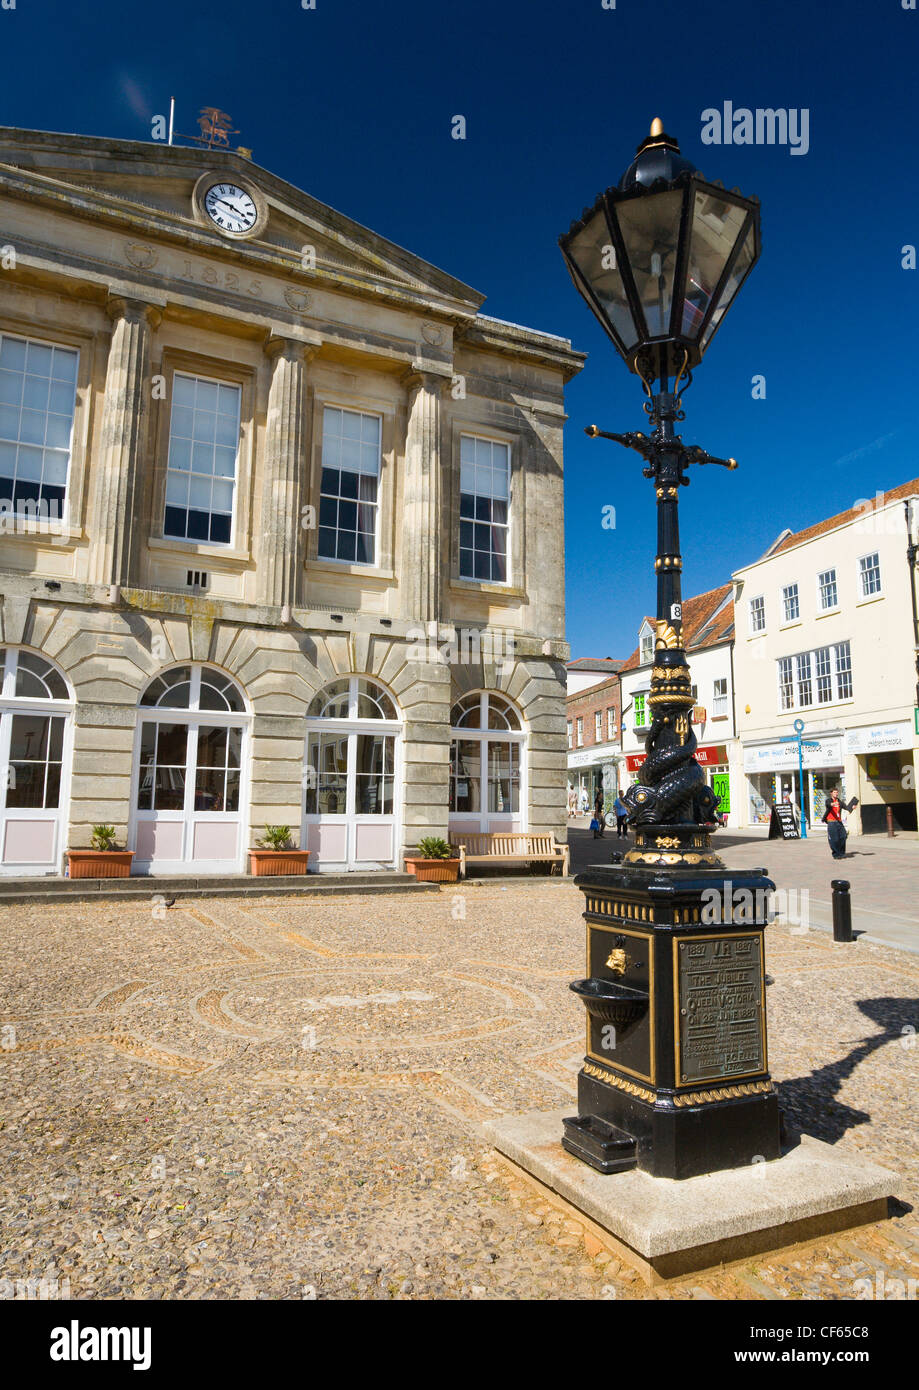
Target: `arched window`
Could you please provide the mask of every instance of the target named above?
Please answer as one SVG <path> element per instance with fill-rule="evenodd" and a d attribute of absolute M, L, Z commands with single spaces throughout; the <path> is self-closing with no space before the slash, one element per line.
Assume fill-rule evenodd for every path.
<path fill-rule="evenodd" d="M 64 810 L 69 772 L 73 696 L 65 677 L 47 657 L 24 648 L 0 647 L 0 868 L 3 872 L 44 873 L 59 869 Z"/>
<path fill-rule="evenodd" d="M 451 735 L 450 819 L 456 830 L 484 831 L 518 830 L 523 828 L 522 780 L 526 737 L 519 711 L 509 699 L 494 692 L 478 691 L 463 695 L 453 706 L 451 713 Z"/>
<path fill-rule="evenodd" d="M 304 774 L 304 844 L 313 852 L 317 868 L 355 868 L 394 864 L 397 859 L 397 763 L 401 724 L 398 708 L 391 694 L 378 682 L 366 676 L 351 675 L 337 679 L 315 694 L 308 708 L 306 759 Z"/>
<path fill-rule="evenodd" d="M 398 720 L 398 713 L 394 702 L 386 690 L 376 682 L 363 677 L 352 676 L 340 679 L 327 686 L 315 695 L 308 709 L 308 718 L 337 719 L 365 719 Z"/>
<path fill-rule="evenodd" d="M 180 710 L 200 710 L 230 712 L 244 712 L 246 707 L 242 694 L 231 678 L 212 667 L 197 665 L 184 665 L 175 667 L 155 678 L 147 687 L 140 700 L 141 706 L 152 706 Z"/>

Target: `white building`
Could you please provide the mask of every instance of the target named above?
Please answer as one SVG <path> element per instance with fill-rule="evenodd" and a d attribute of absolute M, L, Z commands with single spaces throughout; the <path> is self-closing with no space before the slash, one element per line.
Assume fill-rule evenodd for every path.
<path fill-rule="evenodd" d="M 762 558 L 734 573 L 737 637 L 734 656 L 738 698 L 738 730 L 743 748 L 744 788 L 738 799 L 744 826 L 767 825 L 772 805 L 788 791 L 797 805 L 800 799 L 797 744 L 781 741 L 794 736 L 794 721 L 803 720 L 805 740 L 814 746 L 803 749 L 804 803 L 808 823 L 819 826 L 829 790 L 838 785 L 846 800 L 855 795 L 861 804 L 849 823 L 852 831 L 866 833 L 886 831 L 889 811 L 896 829 L 917 829 L 916 769 L 917 725 L 913 615 L 905 502 L 911 501 L 914 534 L 919 517 L 919 480 L 913 480 L 795 534 L 786 530 Z"/>
<path fill-rule="evenodd" d="M 730 583 L 683 601 L 683 633 L 695 701 L 692 726 L 699 745 L 695 755 L 720 801 L 720 809 L 728 814 L 728 826 L 739 826 L 738 789 L 742 784 L 740 748 L 736 737 L 732 653 L 734 638 L 734 610 Z M 634 781 L 645 755 L 645 742 L 651 721 L 647 698 L 650 691 L 654 649 L 654 622 L 646 616 L 639 631 L 639 645 L 621 667 L 623 790 Z"/>

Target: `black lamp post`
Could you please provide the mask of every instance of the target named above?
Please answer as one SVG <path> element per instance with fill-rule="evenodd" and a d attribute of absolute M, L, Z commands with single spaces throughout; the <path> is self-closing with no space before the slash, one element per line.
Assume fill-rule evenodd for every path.
<path fill-rule="evenodd" d="M 572 984 L 588 1011 L 587 1057 L 579 1078 L 579 1117 L 565 1121 L 564 1147 L 605 1173 L 639 1165 L 655 1175 L 680 1178 L 779 1156 L 777 1102 L 767 1070 L 763 949 L 770 881 L 761 869 L 729 875 L 709 843 L 717 800 L 695 758 L 690 674 L 683 645 L 677 494 L 691 463 L 737 465 L 683 443 L 673 426 L 683 419 L 681 395 L 760 252 L 758 202 L 703 179 L 656 119 L 618 186 L 605 191 L 559 241 L 575 285 L 645 389 L 652 433 L 614 434 L 589 426 L 588 435 L 607 438 L 640 452 L 656 491 L 658 520 L 656 640 L 649 701 L 652 716 L 640 778 L 625 794 L 636 842 L 619 866 L 594 866 L 577 880 L 587 899 L 588 978 Z"/>

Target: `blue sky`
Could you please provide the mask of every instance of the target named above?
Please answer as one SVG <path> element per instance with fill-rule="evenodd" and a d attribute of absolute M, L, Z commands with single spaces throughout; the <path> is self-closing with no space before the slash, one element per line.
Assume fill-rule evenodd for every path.
<path fill-rule="evenodd" d="M 574 656 L 628 654 L 642 613 L 653 609 L 654 505 L 638 456 L 582 434 L 588 422 L 619 431 L 643 427 L 642 393 L 570 285 L 556 238 L 603 187 L 617 181 L 656 114 L 703 173 L 762 200 L 763 254 L 684 398 L 684 439 L 741 461 L 737 473 L 698 468 L 680 498 L 686 596 L 726 581 L 732 569 L 759 555 L 783 527 L 799 528 L 919 473 L 911 438 L 919 352 L 915 332 L 919 272 L 901 269 L 901 246 L 919 243 L 913 104 L 919 16 L 896 0 L 781 0 L 751 6 L 725 0 L 621 0 L 609 11 L 597 0 L 469 0 L 452 5 L 411 0 L 320 0 L 311 12 L 295 0 L 206 0 L 131 8 L 104 0 L 77 7 L 58 0 L 17 0 L 16 10 L 0 10 L 1 124 L 137 139 L 150 138 L 150 119 L 177 99 L 177 129 L 194 132 L 199 107 L 216 104 L 230 113 L 255 161 L 485 292 L 487 313 L 569 336 L 590 360 L 569 388 L 566 463 L 568 634 Z M 808 109 L 811 148 L 801 157 L 780 146 L 703 146 L 701 112 L 727 100 L 736 106 Z M 467 140 L 450 139 L 451 117 L 466 116 Z M 766 377 L 766 400 L 752 400 L 752 376 Z M 606 505 L 616 507 L 616 529 L 600 526 Z"/>

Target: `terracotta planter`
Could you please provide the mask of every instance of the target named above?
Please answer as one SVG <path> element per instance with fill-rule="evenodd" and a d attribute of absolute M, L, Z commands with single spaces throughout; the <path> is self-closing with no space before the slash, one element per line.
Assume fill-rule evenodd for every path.
<path fill-rule="evenodd" d="M 69 875 L 71 879 L 94 878 L 129 878 L 134 851 L 103 851 L 91 849 L 87 850 L 68 850 Z"/>
<path fill-rule="evenodd" d="M 405 869 L 421 880 L 444 882 L 458 882 L 460 859 L 444 859 L 424 858 L 419 856 L 405 857 Z"/>
<path fill-rule="evenodd" d="M 257 849 L 249 851 L 250 873 L 255 876 L 306 875 L 310 851 Z"/>

